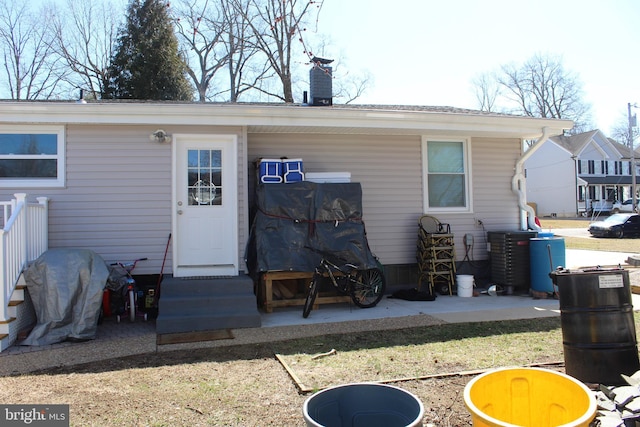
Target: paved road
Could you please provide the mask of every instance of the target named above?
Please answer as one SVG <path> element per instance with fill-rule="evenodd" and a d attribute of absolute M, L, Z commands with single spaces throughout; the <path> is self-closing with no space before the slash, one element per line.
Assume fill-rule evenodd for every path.
<path fill-rule="evenodd" d="M 553 235 L 564 237 L 576 237 L 593 238 L 588 231 L 587 227 L 583 228 L 576 228 L 554 229 L 549 230 L 555 234 Z"/>

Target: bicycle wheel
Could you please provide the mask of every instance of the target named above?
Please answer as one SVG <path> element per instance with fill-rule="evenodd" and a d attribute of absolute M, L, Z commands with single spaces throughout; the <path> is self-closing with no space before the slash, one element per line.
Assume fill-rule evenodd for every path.
<path fill-rule="evenodd" d="M 351 287 L 350 288 L 350 295 L 355 305 L 362 308 L 367 308 L 374 307 L 382 299 L 386 287 L 386 283 L 384 275 L 380 269 L 374 268 L 375 269 L 362 270 L 358 270 L 354 277 L 350 278 Z"/>
<path fill-rule="evenodd" d="M 309 316 L 318 293 L 319 285 L 319 274 L 314 274 L 310 282 L 306 298 L 303 309 L 303 318 L 307 318 Z"/>
<path fill-rule="evenodd" d="M 128 293 L 129 299 L 129 305 L 128 309 L 129 313 L 129 317 L 131 322 L 135 321 L 135 314 L 136 316 L 135 309 L 135 290 L 131 289 Z"/>

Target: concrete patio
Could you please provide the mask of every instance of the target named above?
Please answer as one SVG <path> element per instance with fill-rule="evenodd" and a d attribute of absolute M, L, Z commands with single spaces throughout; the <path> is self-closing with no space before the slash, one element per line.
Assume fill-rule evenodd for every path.
<path fill-rule="evenodd" d="M 261 313 L 262 326 L 258 328 L 238 329 L 231 331 L 233 338 L 180 344 L 156 345 L 155 321 L 142 321 L 117 323 L 109 319 L 99 326 L 95 340 L 82 343 L 65 342 L 41 347 L 32 347 L 15 345 L 0 354 L 0 375 L 14 375 L 59 366 L 95 362 L 102 360 L 132 355 L 184 349 L 259 343 L 309 336 L 318 336 L 342 332 L 370 331 L 442 324 L 546 317 L 560 315 L 559 304 L 556 299 L 535 299 L 527 295 L 493 296 L 482 294 L 476 297 L 438 296 L 435 301 L 408 301 L 384 297 L 376 307 L 369 309 L 361 309 L 346 303 L 326 305 L 312 311 L 307 319 L 303 319 L 300 307 L 278 308 L 272 313 Z M 566 267 L 573 268 L 602 265 L 600 266 L 624 265 L 633 254 L 624 253 L 566 250 Z M 640 294 L 632 296 L 635 311 L 640 309 Z"/>

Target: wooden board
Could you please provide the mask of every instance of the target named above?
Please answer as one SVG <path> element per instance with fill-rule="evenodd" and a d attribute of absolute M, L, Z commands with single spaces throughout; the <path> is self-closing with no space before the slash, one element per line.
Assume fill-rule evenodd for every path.
<path fill-rule="evenodd" d="M 313 272 L 278 271 L 280 272 L 267 272 L 263 273 L 260 282 L 259 297 L 263 305 L 264 310 L 268 313 L 272 312 L 274 307 L 279 307 L 300 306 L 304 305 L 306 298 L 296 298 L 273 300 L 273 280 L 293 280 L 302 279 L 309 280 L 313 277 Z M 329 295 L 322 293 L 316 297 L 313 309 L 317 309 L 319 305 L 324 304 L 344 302 L 348 302 L 352 299 L 348 296 L 340 295 Z"/>
<path fill-rule="evenodd" d="M 157 335 L 156 341 L 157 345 L 162 345 L 183 343 L 209 341 L 227 339 L 234 339 L 231 329 L 220 329 L 222 330 L 199 331 L 195 331 L 183 333 L 174 333 Z"/>

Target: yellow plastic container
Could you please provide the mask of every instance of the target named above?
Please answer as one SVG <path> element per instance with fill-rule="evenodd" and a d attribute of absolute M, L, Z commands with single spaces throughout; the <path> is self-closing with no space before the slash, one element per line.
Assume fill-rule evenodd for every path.
<path fill-rule="evenodd" d="M 501 368 L 486 372 L 472 379 L 464 389 L 464 402 L 472 416 L 473 426 L 478 427 L 504 427 L 523 426 L 527 427 L 588 426 L 595 416 L 597 407 L 594 395 L 583 383 L 567 375 L 542 368 Z"/>

